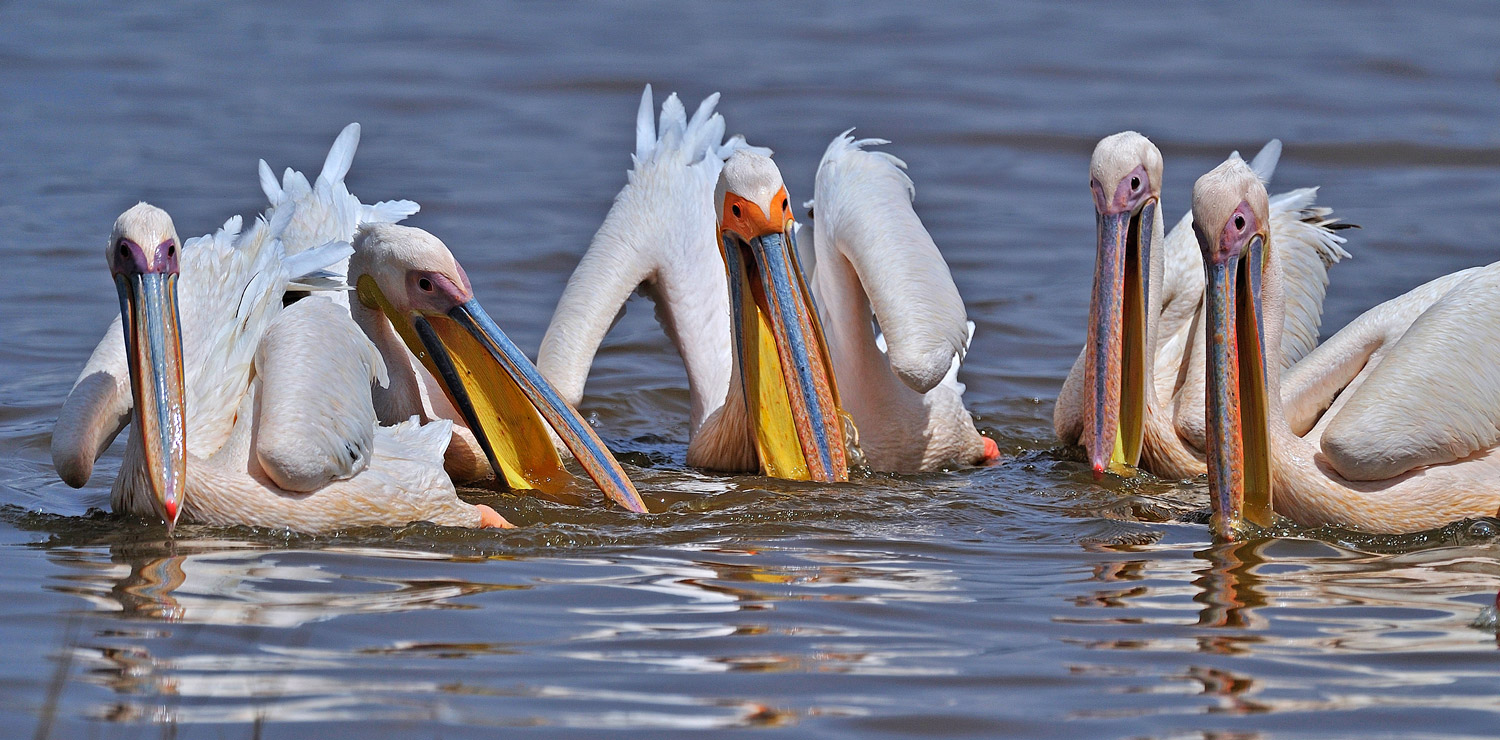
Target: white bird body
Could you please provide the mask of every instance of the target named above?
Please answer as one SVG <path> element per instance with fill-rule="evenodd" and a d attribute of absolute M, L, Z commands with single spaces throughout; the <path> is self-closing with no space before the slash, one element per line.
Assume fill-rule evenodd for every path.
<path fill-rule="evenodd" d="M 1189 478 L 1205 473 L 1204 330 L 1202 316 L 1205 279 L 1202 258 L 1193 233 L 1191 212 L 1186 214 L 1166 233 L 1158 204 L 1151 233 L 1151 252 L 1160 254 L 1161 265 L 1144 271 L 1149 277 L 1146 290 L 1153 305 L 1146 310 L 1145 348 L 1149 378 L 1145 392 L 1140 467 L 1167 478 Z M 1283 334 L 1282 357 L 1289 366 L 1316 346 L 1329 267 L 1350 255 L 1342 247 L 1344 239 L 1328 228 L 1336 223 L 1329 208 L 1314 205 L 1317 188 L 1303 188 L 1276 195 L 1270 202 L 1270 226 L 1282 251 L 1291 298 Z M 1085 345 L 1064 383 L 1054 412 L 1055 431 L 1064 443 L 1083 444 L 1087 404 L 1086 381 L 1089 348 Z M 1154 160 L 1159 169 L 1160 153 L 1143 137 L 1129 132 L 1102 140 L 1092 169 L 1099 170 L 1102 156 L 1128 156 L 1129 165 Z M 1257 155 L 1251 167 L 1263 181 L 1271 180 L 1281 149 L 1280 142 L 1273 140 Z M 1122 153 L 1103 152 L 1114 140 L 1121 140 Z M 1138 160 L 1133 147 L 1148 149 Z"/>
<path fill-rule="evenodd" d="M 281 297 L 296 279 L 347 259 L 348 247 L 327 246 L 287 258 L 278 233 L 292 213 L 285 211 L 275 224 L 259 220 L 242 235 L 238 216 L 214 234 L 182 244 L 178 296 L 184 364 L 187 456 L 182 517 L 203 524 L 248 524 L 316 532 L 359 525 L 397 525 L 419 520 L 459 526 L 480 526 L 481 510 L 458 500 L 441 464 L 449 433 L 447 424 L 376 427 L 369 392 L 370 381 L 385 374 L 378 356 L 345 311 L 323 297 L 307 298 L 283 310 Z M 130 417 L 130 374 L 118 318 L 93 356 L 60 415 L 53 442 L 54 459 L 69 484 L 82 485 L 101 446 L 79 443 L 113 436 Z M 134 423 L 121 470 L 112 490 L 112 506 L 118 511 L 157 516 L 139 425 Z M 176 238 L 169 218 L 157 209 L 138 205 L 128 229 L 155 231 L 151 237 Z M 111 415 L 118 424 L 109 429 L 93 421 L 111 418 L 94 410 L 124 406 L 125 413 Z"/>
<path fill-rule="evenodd" d="M 282 237 L 290 255 L 323 244 L 352 242 L 357 229 L 362 225 L 397 224 L 420 210 L 419 204 L 409 200 L 382 201 L 370 206 L 349 192 L 344 182 L 360 141 L 361 129 L 358 123 L 350 123 L 336 138 L 315 181 L 310 182 L 302 172 L 287 167 L 279 184 L 265 160 L 259 162 L 260 185 L 269 202 L 265 218 L 273 220 L 279 210 L 291 211 Z M 452 421 L 453 431 L 445 456 L 446 468 L 453 479 L 464 484 L 495 475 L 478 442 L 461 415 L 447 399 L 438 381 L 425 369 L 383 321 L 370 320 L 369 310 L 350 303 L 347 291 L 328 291 L 327 295 L 339 305 L 348 307 L 358 324 L 373 339 L 389 371 L 391 384 L 373 388 L 377 417 L 382 425 L 395 425 L 415 417 L 422 423 L 438 420 Z M 329 273 L 342 277 L 348 274 L 348 257 L 329 267 Z"/>
<path fill-rule="evenodd" d="M 1500 510 L 1500 275 L 1500 262 L 1444 276 L 1367 311 L 1272 383 L 1279 383 L 1287 408 L 1271 422 L 1275 510 L 1307 526 L 1327 524 L 1381 532 L 1410 532 L 1437 527 L 1465 517 L 1495 516 Z M 1293 427 L 1314 419 L 1317 423 L 1300 437 Z"/>
<path fill-rule="evenodd" d="M 936 387 L 967 346 L 963 309 L 945 263 L 911 209 L 911 184 L 892 156 L 862 151 L 863 144 L 843 135 L 831 145 L 817 176 L 815 233 L 794 225 L 806 279 L 818 306 L 844 409 L 852 416 L 868 463 L 877 470 L 905 472 L 981 461 L 986 448 L 956 393 L 957 383 Z M 649 85 L 638 108 L 635 168 L 564 291 L 542 343 L 538 366 L 572 404 L 580 401 L 594 353 L 631 292 L 638 288 L 656 302 L 659 320 L 685 362 L 691 400 L 688 459 L 690 465 L 737 472 L 755 472 L 758 466 L 740 374 L 723 249 L 717 242 L 716 188 L 727 159 L 739 152 L 765 157 L 770 151 L 745 145 L 739 136 L 721 144 L 723 117 L 711 112 L 719 96 L 707 98 L 689 122 L 675 94 L 662 105 L 660 132 L 653 125 Z M 877 347 L 870 323 L 872 305 L 897 350 L 892 361 Z M 776 186 L 748 196 L 769 218 Z M 915 274 L 900 276 L 897 264 Z"/>
<path fill-rule="evenodd" d="M 1367 311 L 1287 370 L 1283 361 L 1282 314 L 1288 303 L 1285 256 L 1274 234 L 1269 234 L 1259 286 L 1236 271 L 1255 269 L 1257 233 L 1254 225 L 1265 213 L 1264 189 L 1241 163 L 1229 162 L 1200 179 L 1194 190 L 1194 216 L 1210 226 L 1200 238 L 1210 275 L 1205 320 L 1211 335 L 1207 373 L 1209 408 L 1209 475 L 1218 528 L 1232 534 L 1241 511 L 1253 521 L 1266 507 L 1308 526 L 1329 525 L 1387 533 L 1417 532 L 1467 517 L 1492 516 L 1500 512 L 1500 282 L 1500 263 L 1447 275 Z"/>

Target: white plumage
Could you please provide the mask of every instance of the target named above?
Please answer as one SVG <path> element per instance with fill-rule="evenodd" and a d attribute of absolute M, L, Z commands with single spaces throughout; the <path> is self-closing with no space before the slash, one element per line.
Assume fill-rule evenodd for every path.
<path fill-rule="evenodd" d="M 1261 287 L 1267 394 L 1285 404 L 1269 404 L 1269 446 L 1274 510 L 1308 526 L 1326 524 L 1382 532 L 1409 532 L 1436 527 L 1461 518 L 1496 515 L 1500 505 L 1500 379 L 1500 262 L 1441 277 L 1366 312 L 1283 372 L 1280 314 L 1286 304 L 1286 253 L 1273 232 L 1267 249 L 1268 264 Z M 1207 214 L 1227 214 L 1240 197 L 1232 181 L 1234 172 L 1221 168 L 1203 178 L 1195 190 L 1194 211 Z M 1249 189 L 1249 199 L 1264 198 L 1264 190 Z M 1222 225 L 1224 217 L 1204 219 Z"/>
<path fill-rule="evenodd" d="M 818 171 L 815 229 L 797 227 L 798 254 L 822 316 L 844 405 L 853 417 L 870 465 L 881 470 L 905 471 L 981 461 L 987 450 L 952 385 L 937 387 L 966 348 L 967 328 L 963 307 L 944 262 L 911 207 L 912 186 L 897 158 L 862 148 L 879 140 L 856 141 L 845 133 L 832 142 Z M 570 279 L 542 342 L 538 366 L 571 403 L 580 401 L 593 355 L 630 293 L 638 288 L 656 302 L 658 319 L 684 359 L 691 398 L 689 463 L 724 470 L 755 470 L 753 447 L 746 436 L 745 409 L 731 391 L 735 364 L 724 257 L 716 240 L 715 188 L 726 159 L 740 151 L 769 157 L 769 150 L 746 146 L 738 136 L 720 145 L 724 120 L 711 112 L 719 96 L 707 97 L 690 122 L 675 94 L 662 105 L 660 131 L 652 127 L 651 87 L 646 87 L 637 116 L 637 150 L 627 182 Z M 876 346 L 870 323 L 870 302 L 895 348 L 889 360 Z M 871 352 L 880 357 L 881 371 L 865 366 Z M 855 397 L 889 391 L 900 394 L 885 404 L 886 396 Z M 899 390 L 881 386 L 889 378 Z"/>
<path fill-rule="evenodd" d="M 655 302 L 659 321 L 680 352 L 687 372 L 691 399 L 690 434 L 695 434 L 711 412 L 723 405 L 730 383 L 731 331 L 724 264 L 714 240 L 715 214 L 710 198 L 726 158 L 741 149 L 769 154 L 769 150 L 748 146 L 740 135 L 721 142 L 725 124 L 721 115 L 712 112 L 718 100 L 717 93 L 703 100 L 690 123 L 675 93 L 662 104 L 659 132 L 653 121 L 652 88 L 645 87 L 637 117 L 637 149 L 626 181 L 561 296 L 540 348 L 537 366 L 567 402 L 578 405 L 595 352 L 627 299 L 638 288 Z"/>
<path fill-rule="evenodd" d="M 817 256 L 811 287 L 820 310 L 845 408 L 854 418 L 867 462 L 876 469 L 905 472 L 976 463 L 985 459 L 988 449 L 963 404 L 956 372 L 974 331 L 945 260 L 912 208 L 916 192 L 900 158 L 864 147 L 889 143 L 882 139 L 855 140 L 847 130 L 832 141 L 821 160 L 815 182 L 812 252 Z M 883 341 L 878 341 L 870 322 L 872 317 L 879 323 Z"/>
<path fill-rule="evenodd" d="M 201 523 L 258 525 L 316 532 L 361 525 L 397 525 L 419 520 L 471 527 L 499 518 L 490 511 L 460 502 L 441 465 L 452 427 L 446 422 L 377 427 L 370 399 L 371 381 L 385 382 L 385 369 L 372 344 L 326 293 L 281 307 L 288 288 L 327 284 L 352 251 L 327 232 L 348 217 L 413 212 L 415 203 L 362 211 L 341 183 L 357 143 L 358 127 L 351 125 L 339 138 L 315 187 L 291 170 L 272 198 L 274 207 L 242 233 L 240 217 L 231 218 L 218 232 L 182 243 L 177 291 L 184 373 L 187 455 L 183 518 Z M 77 487 L 87 481 L 94 459 L 130 419 L 131 393 L 125 346 L 118 318 L 94 353 L 60 413 L 53 441 L 53 457 L 64 480 Z M 114 509 L 148 516 L 157 514 L 136 423 L 112 497 Z M 144 204 L 123 215 L 116 229 L 147 245 L 176 236 L 167 214 Z"/>
<path fill-rule="evenodd" d="M 270 167 L 263 159 L 259 163 L 260 184 L 270 204 L 264 216 L 274 222 L 279 211 L 285 213 L 286 222 L 281 232 L 288 255 L 295 256 L 308 249 L 335 242 L 349 243 L 359 224 L 397 223 L 418 212 L 421 206 L 410 200 L 384 201 L 371 205 L 363 204 L 347 188 L 343 180 L 349 171 L 360 140 L 361 129 L 359 123 L 349 123 L 337 137 L 315 182 L 309 183 L 305 175 L 289 167 L 284 170 L 282 182 L 278 184 Z M 347 254 L 344 259 L 328 267 L 337 276 L 347 275 Z M 335 302 L 347 306 L 347 293 L 330 293 Z"/>

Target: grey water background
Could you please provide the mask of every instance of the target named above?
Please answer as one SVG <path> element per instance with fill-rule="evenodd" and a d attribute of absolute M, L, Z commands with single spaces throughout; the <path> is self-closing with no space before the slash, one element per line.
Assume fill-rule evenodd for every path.
<path fill-rule="evenodd" d="M 1094 243 L 1086 160 L 1097 138 L 1130 127 L 1150 135 L 1166 154 L 1164 205 L 1172 219 L 1184 211 L 1192 181 L 1235 148 L 1249 154 L 1273 136 L 1287 144 L 1272 190 L 1320 184 L 1320 200 L 1357 225 L 1326 302 L 1325 336 L 1370 306 L 1435 276 L 1495 259 L 1500 202 L 1500 8 L 1482 3 L 909 3 L 455 3 L 0 3 L 0 636 L 0 735 L 20 737 L 492 737 L 496 730 L 544 736 L 649 737 L 744 727 L 790 736 L 1273 737 L 1487 737 L 1500 730 L 1495 629 L 1473 625 L 1500 586 L 1494 523 L 1477 521 L 1403 539 L 1292 529 L 1236 547 L 1213 546 L 1203 526 L 1177 520 L 1206 502 L 1202 483 L 1092 479 L 1051 437 L 1051 402 L 1083 338 Z M 918 185 L 917 209 L 945 254 L 979 331 L 963 375 L 970 405 L 1010 458 L 992 469 L 860 481 L 827 489 L 685 471 L 686 388 L 678 360 L 639 300 L 603 347 L 582 409 L 626 459 L 657 515 L 476 494 L 527 526 L 498 535 L 417 526 L 313 538 L 266 531 L 185 527 L 181 533 L 105 515 L 118 447 L 81 492 L 57 482 L 47 452 L 55 409 L 117 308 L 101 251 L 114 215 L 142 198 L 169 209 L 184 237 L 262 209 L 255 160 L 315 173 L 334 135 L 350 120 L 365 126 L 349 185 L 367 201 L 409 197 L 423 206 L 411 223 L 438 233 L 465 264 L 482 303 L 521 346 L 534 353 L 563 283 L 625 177 L 642 84 L 688 103 L 719 90 L 730 130 L 775 149 L 795 201 L 807 196 L 822 148 L 843 129 L 890 139 Z"/>

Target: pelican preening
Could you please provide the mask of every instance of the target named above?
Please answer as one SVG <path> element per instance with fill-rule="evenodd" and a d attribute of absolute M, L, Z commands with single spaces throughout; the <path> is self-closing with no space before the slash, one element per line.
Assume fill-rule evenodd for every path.
<path fill-rule="evenodd" d="M 342 211 L 361 207 L 342 185 L 359 131 L 353 125 L 340 136 L 315 187 L 290 170 L 271 212 L 242 234 L 238 216 L 214 234 L 182 243 L 168 214 L 143 202 L 118 218 L 107 251 L 121 301 L 121 316 L 92 355 L 58 417 L 51 449 L 60 477 L 74 487 L 87 483 L 95 459 L 128 422 L 132 431 L 111 501 L 115 510 L 213 524 L 248 524 L 315 532 L 362 525 L 398 525 L 421 520 L 456 526 L 510 526 L 492 508 L 459 501 L 444 464 L 453 434 L 453 422 L 422 416 L 426 406 L 413 386 L 414 352 L 435 372 L 437 385 L 470 424 L 485 457 L 517 488 L 555 488 L 567 478 L 541 421 L 544 417 L 605 492 L 628 509 L 644 511 L 644 505 L 610 453 L 477 305 L 465 274 L 444 245 L 423 231 L 389 224 L 405 213 L 362 227 L 354 248 L 337 241 Z M 360 301 L 349 309 L 321 293 L 343 286 L 337 268 L 350 259 Z M 412 413 L 393 426 L 379 425 L 372 381 L 383 387 L 382 412 L 402 406 Z M 291 289 L 320 293 L 282 307 Z M 403 383 L 392 387 L 388 367 Z M 287 231 L 300 234 L 288 249 Z"/>
<path fill-rule="evenodd" d="M 1267 228 L 1268 204 L 1263 185 L 1243 163 L 1231 160 L 1200 178 L 1194 187 L 1193 208 L 1206 276 L 1208 469 L 1215 531 L 1232 538 L 1243 520 L 1269 525 L 1273 510 L 1305 525 L 1332 525 L 1390 533 L 1419 531 L 1467 517 L 1494 516 L 1500 507 L 1500 313 L 1500 263 L 1449 274 L 1372 308 L 1287 370 L 1283 364 L 1282 315 L 1289 300 L 1285 256 L 1278 236 Z"/>
<path fill-rule="evenodd" d="M 1083 445 L 1096 475 L 1111 466 L 1140 466 L 1164 477 L 1183 478 L 1204 474 L 1204 326 L 1200 317 L 1204 284 L 1202 261 L 1195 243 L 1191 211 L 1166 233 L 1160 206 L 1163 158 L 1155 145 L 1136 132 L 1125 132 L 1101 139 L 1091 158 L 1090 175 L 1098 228 L 1098 249 L 1087 341 L 1060 392 L 1054 415 L 1056 433 L 1066 443 Z M 1313 206 L 1316 188 L 1305 188 L 1278 195 L 1269 202 L 1269 228 L 1284 251 L 1289 300 L 1280 355 L 1289 366 L 1316 345 L 1328 267 L 1347 256 L 1328 208 Z M 1280 141 L 1271 141 L 1249 166 L 1262 180 L 1269 181 L 1280 153 Z"/>
<path fill-rule="evenodd" d="M 863 147 L 886 142 L 837 136 L 819 166 L 814 192 L 817 214 L 811 234 L 797 223 L 779 170 L 764 149 L 748 146 L 740 136 L 723 143 L 724 121 L 714 110 L 718 94 L 705 99 L 690 120 L 675 93 L 663 103 L 659 127 L 653 124 L 652 90 L 647 85 L 638 109 L 634 168 L 568 283 L 543 340 L 537 365 L 571 403 L 579 403 L 596 349 L 627 298 L 639 288 L 656 302 L 661 323 L 684 361 L 691 400 L 687 463 L 710 469 L 825 481 L 847 480 L 851 457 L 879 470 L 905 472 L 979 463 L 999 456 L 995 444 L 979 435 L 962 401 L 952 370 L 966 351 L 971 328 L 945 262 L 912 209 L 913 188 L 898 159 Z M 877 346 L 872 313 L 889 341 L 889 353 Z"/>

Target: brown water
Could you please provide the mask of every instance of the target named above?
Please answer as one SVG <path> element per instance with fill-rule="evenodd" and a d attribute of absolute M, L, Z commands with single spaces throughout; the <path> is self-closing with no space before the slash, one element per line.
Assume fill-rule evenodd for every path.
<path fill-rule="evenodd" d="M 1277 186 L 1323 185 L 1322 200 L 1364 230 L 1349 233 L 1354 260 L 1336 269 L 1325 328 L 1430 277 L 1494 260 L 1500 188 L 1500 8 L 1434 3 L 1184 4 L 1137 11 L 1116 3 L 792 3 L 775 5 L 396 3 L 320 6 L 0 4 L 0 243 L 5 262 L 0 344 L 0 734 L 19 737 L 493 737 L 496 727 L 543 736 L 657 737 L 675 731 L 752 727 L 790 736 L 924 735 L 1166 737 L 1490 736 L 1500 729 L 1495 628 L 1473 625 L 1500 586 L 1494 522 L 1469 522 L 1405 539 L 1293 530 L 1236 547 L 1212 547 L 1204 527 L 1177 518 L 1206 504 L 1202 484 L 1110 480 L 1101 485 L 1053 446 L 1051 401 L 1082 340 L 1094 241 L 1086 159 L 1097 137 L 1130 127 L 1151 135 L 1165 152 L 1168 217 L 1182 213 L 1191 181 L 1235 147 L 1248 153 L 1274 135 L 1287 142 Z M 918 209 L 949 261 L 979 330 L 964 375 L 971 407 L 1012 457 L 1005 466 L 963 473 L 873 478 L 829 489 L 684 471 L 686 392 L 681 367 L 643 302 L 612 333 L 596 367 L 584 410 L 629 462 L 657 515 L 482 496 L 526 527 L 499 535 L 417 526 L 316 539 L 247 529 L 161 528 L 102 515 L 119 454 L 112 451 L 84 491 L 57 483 L 46 451 L 55 409 L 117 307 L 101 253 L 113 216 L 140 198 L 170 209 L 185 236 L 261 208 L 255 159 L 315 172 L 339 127 L 357 119 L 366 134 L 349 183 L 364 199 L 414 198 L 424 209 L 412 222 L 442 236 L 466 265 L 482 302 L 523 348 L 534 351 L 564 281 L 624 178 L 638 93 L 646 81 L 695 102 L 718 89 L 730 129 L 775 148 L 795 198 L 805 197 L 822 147 L 847 126 L 892 140 L 918 183 Z"/>

